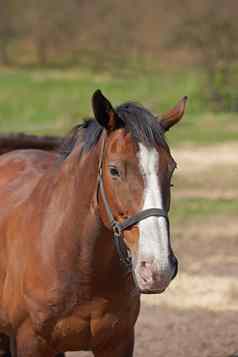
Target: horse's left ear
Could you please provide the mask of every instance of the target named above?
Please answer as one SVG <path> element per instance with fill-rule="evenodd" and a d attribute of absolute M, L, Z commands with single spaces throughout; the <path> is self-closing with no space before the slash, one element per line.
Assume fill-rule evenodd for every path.
<path fill-rule="evenodd" d="M 186 103 L 188 98 L 189 97 L 185 96 L 177 103 L 175 107 L 174 107 L 165 114 L 163 114 L 161 120 L 160 119 L 160 124 L 165 131 L 167 131 L 174 125 L 178 122 L 179 122 L 182 117 L 183 117 L 185 111 Z"/>
<path fill-rule="evenodd" d="M 92 105 L 94 113 L 96 119 L 99 123 L 102 126 L 108 131 L 112 131 L 122 126 L 123 122 L 122 121 L 119 117 L 109 101 L 102 93 L 100 90 L 96 90 L 92 98 Z"/>

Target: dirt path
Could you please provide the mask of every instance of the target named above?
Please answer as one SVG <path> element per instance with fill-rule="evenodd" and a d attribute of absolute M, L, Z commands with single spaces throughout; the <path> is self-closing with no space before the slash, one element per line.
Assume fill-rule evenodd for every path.
<path fill-rule="evenodd" d="M 195 173 L 204 171 L 212 167 L 220 165 L 224 165 L 227 167 L 235 165 L 238 166 L 238 143 L 233 142 L 228 144 L 227 143 L 210 146 L 197 147 L 191 146 L 182 147 L 175 150 L 175 157 L 178 162 L 181 169 L 184 173 L 190 172 Z"/>

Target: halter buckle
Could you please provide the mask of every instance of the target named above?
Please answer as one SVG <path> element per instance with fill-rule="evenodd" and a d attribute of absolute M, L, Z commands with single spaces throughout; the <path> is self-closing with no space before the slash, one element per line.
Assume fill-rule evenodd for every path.
<path fill-rule="evenodd" d="M 113 221 L 112 227 L 112 231 L 113 229 L 114 236 L 121 237 L 122 231 L 122 230 L 119 223 L 115 221 L 114 223 Z"/>

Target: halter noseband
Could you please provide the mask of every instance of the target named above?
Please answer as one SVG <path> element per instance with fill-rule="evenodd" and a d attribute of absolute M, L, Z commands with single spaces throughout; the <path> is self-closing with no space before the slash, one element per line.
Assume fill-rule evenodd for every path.
<path fill-rule="evenodd" d="M 166 218 L 167 223 L 169 227 L 168 212 L 163 209 L 156 208 L 152 208 L 144 210 L 126 219 L 120 224 L 114 217 L 105 192 L 103 178 L 103 163 L 105 147 L 105 140 L 106 136 L 103 132 L 103 140 L 99 159 L 98 174 L 98 193 L 101 192 L 103 202 L 109 222 L 113 232 L 113 241 L 120 260 L 126 268 L 127 270 L 132 271 L 132 262 L 131 255 L 129 250 L 124 242 L 122 232 L 143 220 L 151 216 L 162 217 Z"/>

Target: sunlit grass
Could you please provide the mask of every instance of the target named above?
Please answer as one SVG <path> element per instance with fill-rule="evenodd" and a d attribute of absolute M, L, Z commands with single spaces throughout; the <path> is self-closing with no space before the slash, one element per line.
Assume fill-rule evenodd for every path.
<path fill-rule="evenodd" d="M 172 73 L 157 72 L 151 73 L 137 73 L 117 77 L 115 73 L 95 73 L 87 69 L 82 69 L 62 71 L 58 69 L 48 69 L 42 70 L 37 69 L 33 70 L 0 70 L 0 132 L 24 131 L 34 133 L 62 134 L 69 130 L 72 126 L 81 121 L 83 117 L 92 115 L 91 104 L 91 95 L 98 87 L 108 96 L 114 105 L 130 100 L 139 102 L 157 114 L 167 110 L 171 107 L 184 95 L 188 95 L 189 99 L 185 118 L 181 124 L 167 136 L 172 144 L 192 142 L 197 143 L 210 143 L 236 139 L 238 131 L 237 121 L 235 115 L 217 114 L 207 114 L 206 104 L 202 96 L 199 92 L 202 82 L 200 78 L 195 72 L 181 73 L 176 72 Z"/>
<path fill-rule="evenodd" d="M 194 222 L 194 224 L 198 224 L 203 221 L 211 221 L 212 217 L 216 217 L 220 216 L 223 221 L 225 217 L 237 217 L 238 207 L 237 199 L 219 199 L 199 198 L 195 197 L 193 198 L 177 198 L 173 203 L 171 211 L 172 222 L 179 225 L 184 224 L 188 222 Z"/>
<path fill-rule="evenodd" d="M 189 96 L 187 114 L 183 122 L 175 131 L 171 131 L 169 137 L 172 143 L 189 142 L 210 142 L 234 139 L 238 129 L 232 130 L 232 124 L 236 122 L 233 115 L 206 115 L 207 109 L 203 99 L 199 92 L 202 82 L 200 78 L 195 72 L 181 73 L 166 73 L 159 71 L 152 73 L 136 73 L 117 77 L 115 73 L 95 73 L 87 69 L 66 70 L 52 69 L 41 70 L 37 69 L 33 70 L 1 70 L 0 75 L 0 132 L 23 131 L 37 133 L 64 133 L 75 124 L 81 121 L 83 117 L 92 115 L 91 106 L 91 95 L 98 87 L 109 97 L 114 105 L 130 100 L 139 102 L 150 109 L 155 113 L 159 113 L 165 111 L 175 104 L 184 94 Z"/>
<path fill-rule="evenodd" d="M 120 79 L 114 78 L 108 74 L 100 75 L 86 71 L 63 72 L 50 70 L 41 71 L 17 71 L 4 73 L 0 73 L 1 103 L 0 111 L 2 115 L 6 114 L 15 119 L 16 115 L 23 114 L 34 121 L 35 116 L 40 121 L 43 117 L 46 120 L 57 120 L 56 114 L 61 114 L 73 115 L 78 114 L 82 116 L 90 115 L 91 111 L 90 103 L 93 91 L 98 88 L 102 89 L 114 104 L 120 104 L 121 102 L 131 100 L 138 101 L 148 106 L 155 111 L 159 111 L 160 107 L 167 104 L 169 93 L 165 96 L 162 92 L 163 85 L 160 76 L 145 76 L 140 78 L 124 77 Z M 164 93 L 169 90 L 164 89 Z M 170 100 L 170 106 L 173 100 Z M 25 107 L 29 108 L 26 111 Z"/>

